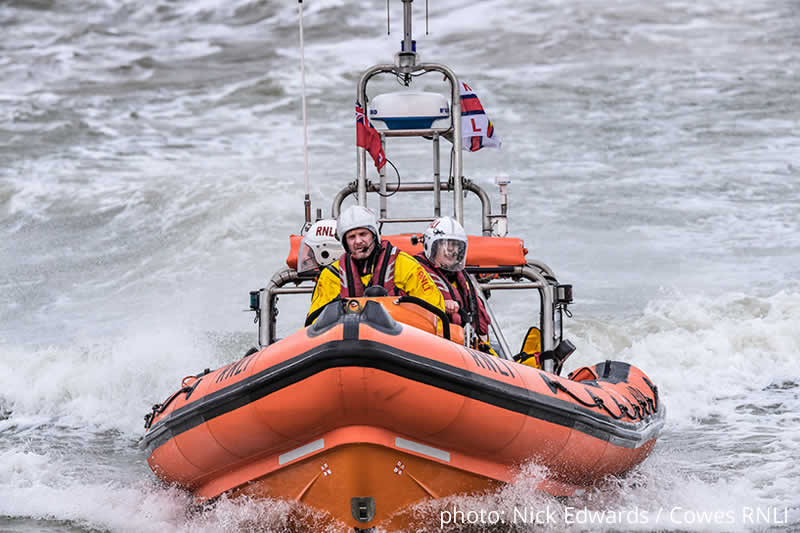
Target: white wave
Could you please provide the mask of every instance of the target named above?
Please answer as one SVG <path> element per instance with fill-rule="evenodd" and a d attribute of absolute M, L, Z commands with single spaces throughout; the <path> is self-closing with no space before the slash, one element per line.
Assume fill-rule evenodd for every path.
<path fill-rule="evenodd" d="M 326 523 L 322 515 L 297 504 L 279 500 L 250 500 L 246 498 L 231 500 L 224 496 L 213 504 L 202 507 L 197 506 L 189 493 L 176 488 L 164 486 L 148 478 L 128 483 L 98 480 L 98 475 L 76 475 L 72 472 L 62 472 L 57 457 L 13 451 L 0 453 L 0 515 L 11 518 L 29 518 L 34 520 L 68 522 L 82 528 L 137 533 L 185 532 L 256 531 L 267 533 L 277 533 L 293 530 L 292 523 L 299 518 L 312 525 L 308 531 L 342 531 Z"/>
<path fill-rule="evenodd" d="M 205 337 L 177 324 L 141 322 L 126 335 L 122 335 L 114 342 L 106 341 L 72 347 L 21 348 L 3 347 L 0 365 L 0 395 L 11 416 L 7 423 L 19 423 L 29 418 L 75 427 L 87 427 L 92 430 L 115 429 L 135 438 L 143 433 L 143 416 L 153 404 L 163 401 L 167 395 L 180 387 L 180 381 L 184 376 L 197 373 L 208 367 L 215 368 L 220 365 Z"/>
<path fill-rule="evenodd" d="M 534 463 L 522 464 L 513 482 L 496 490 L 481 494 L 455 496 L 416 505 L 409 514 L 413 517 L 412 530 L 422 531 L 473 532 L 497 533 L 504 531 L 741 531 L 759 530 L 758 524 L 748 521 L 749 514 L 776 512 L 770 517 L 775 520 L 793 520 L 792 500 L 771 498 L 760 493 L 757 483 L 745 476 L 718 480 L 703 480 L 678 468 L 673 457 L 668 453 L 657 451 L 641 465 L 623 477 L 606 479 L 579 495 L 566 498 L 556 498 L 536 490 L 548 472 Z"/>
<path fill-rule="evenodd" d="M 36 462 L 25 454 L 15 453 L 5 453 L 3 459 L 11 462 L 18 468 L 0 483 L 0 514 L 8 517 L 27 518 L 44 521 L 53 520 L 71 522 L 81 527 L 126 532 L 179 531 L 186 522 L 185 510 L 191 498 L 187 493 L 173 489 L 161 489 L 143 481 L 133 486 L 123 486 L 113 483 L 102 483 L 83 482 L 68 476 L 56 483 L 49 479 L 58 468 L 57 463 L 52 463 L 47 456 L 38 456 Z"/>
<path fill-rule="evenodd" d="M 573 329 L 579 349 L 570 361 L 572 365 L 591 364 L 607 359 L 625 360 L 642 369 L 659 387 L 662 397 L 668 408 L 669 425 L 684 427 L 721 410 L 725 416 L 734 416 L 730 405 L 721 406 L 719 401 L 735 392 L 756 395 L 771 384 L 800 379 L 795 360 L 800 349 L 800 331 L 794 326 L 800 318 L 800 292 L 780 292 L 766 297 L 735 292 L 718 295 L 686 294 L 672 290 L 672 295 L 650 302 L 641 316 L 623 321 L 617 319 L 578 321 Z"/>

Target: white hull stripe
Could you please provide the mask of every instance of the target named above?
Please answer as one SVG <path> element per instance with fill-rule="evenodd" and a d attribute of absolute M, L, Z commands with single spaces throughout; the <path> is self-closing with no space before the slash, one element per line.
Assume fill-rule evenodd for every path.
<path fill-rule="evenodd" d="M 450 453 L 446 451 L 426 445 L 408 440 L 396 436 L 395 445 L 400 448 L 448 462 L 450 462 Z"/>
<path fill-rule="evenodd" d="M 280 455 L 278 459 L 279 465 L 282 465 L 300 458 L 314 452 L 324 448 L 324 439 L 319 439 L 310 443 L 290 451 L 284 454 Z"/>

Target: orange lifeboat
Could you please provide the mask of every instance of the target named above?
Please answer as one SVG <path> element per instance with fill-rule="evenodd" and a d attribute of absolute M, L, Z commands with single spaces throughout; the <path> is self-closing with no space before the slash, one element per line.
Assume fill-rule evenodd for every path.
<path fill-rule="evenodd" d="M 413 137 L 431 142 L 433 169 L 427 181 L 404 181 L 388 187 L 384 171 L 376 182 L 367 179 L 367 150 L 363 142 L 356 148 L 356 179 L 334 197 L 330 214 L 335 218 L 349 195 L 366 208 L 368 192 L 381 195 L 379 226 L 437 220 L 442 214 L 442 191 L 451 192 L 454 220 L 463 225 L 464 193 L 472 192 L 480 203 L 481 236 L 468 236 L 465 273 L 490 317 L 489 332 L 478 344 L 468 319 L 464 330 L 450 326 L 445 312 L 408 296 L 337 299 L 314 313 L 315 322 L 282 339 L 277 339 L 277 300 L 285 294 L 311 294 L 316 274 L 333 263 L 332 246 L 313 269 L 296 269 L 301 237 L 292 236 L 287 266 L 274 274 L 266 287 L 250 293 L 250 308 L 257 313 L 259 349 L 222 368 L 186 378 L 180 388 L 146 416 L 148 463 L 159 478 L 190 490 L 199 500 L 211 500 L 223 494 L 290 499 L 320 510 L 349 531 L 405 528 L 408 508 L 421 501 L 492 489 L 513 480 L 531 459 L 547 468 L 548 476 L 538 487 L 555 495 L 568 496 L 608 475 L 621 475 L 648 456 L 664 423 L 664 410 L 655 385 L 636 366 L 610 360 L 560 377 L 563 362 L 575 348 L 563 335 L 563 316 L 571 317 L 572 285 L 560 283 L 546 263 L 527 259 L 522 240 L 508 236 L 508 177 L 495 177 L 500 190 L 500 212 L 492 210 L 489 196 L 477 182 L 464 178 L 462 155 L 464 138 L 471 139 L 470 151 L 500 144 L 476 94 L 442 63 L 417 64 L 411 32 L 411 0 L 404 0 L 405 42 L 394 63 L 375 65 L 362 73 L 357 86 L 357 139 L 368 137 L 376 167 L 381 157 L 373 148 L 388 149 L 388 139 Z M 511 351 L 488 299 L 495 290 L 537 290 L 525 303 L 535 318 L 518 355 Z M 442 75 L 449 83 L 449 98 L 442 94 L 402 90 L 369 98 L 367 83 L 376 76 L 391 73 L 407 85 L 420 74 Z M 390 217 L 387 199 L 398 192 L 427 192 L 433 196 L 433 217 Z M 411 255 L 423 249 L 410 234 L 388 236 L 381 230 L 381 236 Z M 450 142 L 450 172 L 441 174 L 440 142 Z M 310 197 L 305 194 L 306 232 L 312 227 Z M 492 355 L 468 347 L 491 345 Z"/>
<path fill-rule="evenodd" d="M 569 495 L 607 475 L 622 474 L 647 457 L 664 422 L 664 413 L 656 387 L 639 369 L 624 362 L 609 361 L 576 370 L 567 378 L 476 351 L 445 338 L 438 318 L 422 308 L 390 298 L 341 300 L 327 306 L 312 325 L 218 370 L 184 379 L 184 386 L 148 416 L 145 439 L 151 468 L 161 479 L 182 486 L 204 501 L 226 493 L 292 499 L 324 511 L 348 528 L 399 527 L 398 512 L 422 500 L 489 489 L 512 480 L 521 464 L 532 458 L 549 469 L 550 476 L 540 488 L 556 495 Z"/>

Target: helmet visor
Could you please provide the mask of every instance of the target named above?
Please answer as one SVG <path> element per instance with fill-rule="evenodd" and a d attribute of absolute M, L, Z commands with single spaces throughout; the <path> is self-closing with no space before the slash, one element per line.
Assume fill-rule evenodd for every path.
<path fill-rule="evenodd" d="M 313 249 L 304 241 L 302 241 L 299 249 L 297 263 L 297 272 L 301 274 L 311 272 L 317 270 L 321 267 L 317 260 Z"/>
<path fill-rule="evenodd" d="M 301 274 L 318 270 L 333 263 L 342 255 L 343 251 L 340 243 L 332 239 L 328 242 L 311 242 L 304 238 L 301 242 L 298 253 L 297 268 L 297 272 Z"/>
<path fill-rule="evenodd" d="M 450 271 L 461 271 L 465 266 L 467 243 L 461 240 L 451 239 L 443 239 L 438 239 L 432 243 L 431 250 L 434 264 L 440 268 Z"/>

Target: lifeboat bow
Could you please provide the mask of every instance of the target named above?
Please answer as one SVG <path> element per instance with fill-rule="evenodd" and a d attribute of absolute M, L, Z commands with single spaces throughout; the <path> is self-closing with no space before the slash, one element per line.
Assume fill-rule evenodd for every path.
<path fill-rule="evenodd" d="M 557 495 L 569 495 L 607 475 L 621 474 L 643 459 L 652 447 L 665 417 L 656 388 L 642 372 L 627 363 L 610 361 L 577 370 L 568 379 L 481 353 L 395 320 L 385 306 L 391 298 L 347 300 L 327 306 L 314 324 L 282 341 L 197 379 L 156 415 L 145 438 L 151 467 L 163 478 L 180 484 L 204 500 L 226 493 L 293 499 L 329 512 L 334 519 L 356 528 L 391 525 L 396 512 L 424 499 L 491 489 L 514 479 L 520 465 L 532 458 L 549 469 L 550 477 L 541 488 Z"/>

